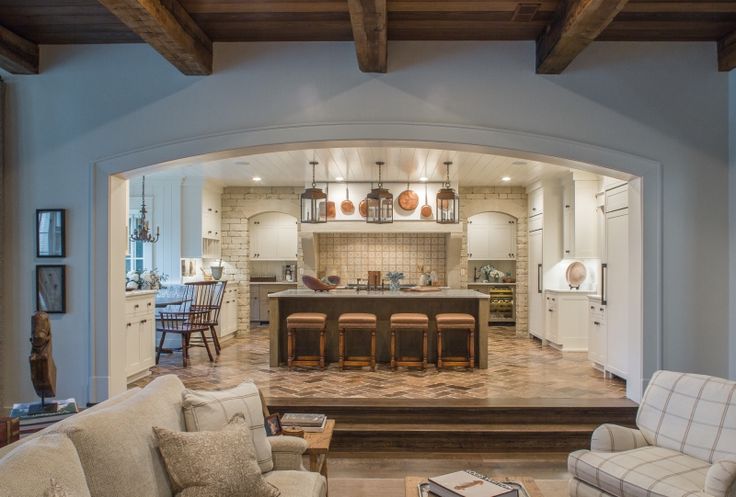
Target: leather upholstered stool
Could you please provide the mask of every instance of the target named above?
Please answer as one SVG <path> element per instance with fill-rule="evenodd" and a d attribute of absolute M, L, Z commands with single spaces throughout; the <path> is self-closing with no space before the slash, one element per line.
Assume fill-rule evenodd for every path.
<path fill-rule="evenodd" d="M 391 339 L 391 367 L 395 370 L 398 366 L 419 367 L 423 370 L 426 369 L 428 358 L 428 337 L 429 319 L 427 315 L 419 313 L 397 313 L 391 315 L 390 319 Z M 418 330 L 422 332 L 422 354 L 420 357 L 414 356 L 404 356 L 396 357 L 397 351 L 397 333 L 403 330 Z"/>
<path fill-rule="evenodd" d="M 443 313 L 436 316 L 437 332 L 437 365 L 438 369 L 445 367 L 465 367 L 473 369 L 475 360 L 474 348 L 475 326 L 475 319 L 471 314 L 457 313 Z M 443 356 L 443 335 L 447 332 L 452 330 L 465 331 L 467 339 L 467 356 L 463 357 Z"/>
<path fill-rule="evenodd" d="M 325 367 L 325 335 L 327 320 L 327 315 L 322 313 L 300 312 L 291 314 L 287 318 L 287 355 L 288 367 L 290 370 L 294 366 L 318 366 L 323 371 Z M 296 356 L 296 335 L 298 330 L 318 330 L 320 335 L 319 342 L 319 355 L 308 355 Z"/>
<path fill-rule="evenodd" d="M 376 366 L 376 335 L 377 319 L 375 314 L 367 313 L 342 313 L 338 320 L 339 342 L 339 366 L 342 371 L 347 366 L 353 366 L 358 367 L 369 366 L 373 372 Z M 355 330 L 370 331 L 370 356 L 346 356 L 346 332 L 354 332 Z"/>

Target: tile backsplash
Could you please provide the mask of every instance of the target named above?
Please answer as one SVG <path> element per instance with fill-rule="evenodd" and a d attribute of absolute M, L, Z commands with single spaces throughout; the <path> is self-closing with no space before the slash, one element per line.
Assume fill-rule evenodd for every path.
<path fill-rule="evenodd" d="M 392 233 L 374 234 L 351 234 L 331 233 L 318 235 L 319 267 L 319 276 L 334 274 L 340 275 L 344 283 L 355 283 L 357 278 L 366 281 L 369 270 L 381 271 L 383 279 L 388 271 L 402 271 L 405 275 L 402 284 L 417 284 L 421 273 L 420 269 L 423 265 L 426 271 L 435 271 L 442 285 L 446 280 L 446 269 L 447 234 L 426 234 Z"/>

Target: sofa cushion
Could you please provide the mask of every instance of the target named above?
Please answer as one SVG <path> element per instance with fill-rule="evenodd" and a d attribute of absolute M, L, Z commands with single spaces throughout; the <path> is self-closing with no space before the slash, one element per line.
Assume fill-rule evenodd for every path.
<path fill-rule="evenodd" d="M 616 497 L 689 497 L 703 491 L 707 472 L 710 467 L 708 463 L 673 450 L 659 447 L 645 447 L 628 451 L 612 453 L 582 450 L 572 453 L 568 458 L 568 471 L 576 478 Z"/>
<path fill-rule="evenodd" d="M 327 489 L 325 478 L 318 473 L 306 471 L 286 470 L 288 471 L 274 471 L 264 475 L 266 481 L 270 483 L 275 487 L 279 489 L 281 497 L 325 497 Z"/>
<path fill-rule="evenodd" d="M 264 419 L 260 396 L 257 386 L 249 381 L 231 389 L 218 391 L 202 391 L 186 390 L 183 395 L 183 410 L 187 431 L 220 431 L 235 414 L 243 414 L 250 427 L 252 439 L 261 471 L 266 472 L 273 470 L 271 446 L 268 442 L 264 424 Z"/>
<path fill-rule="evenodd" d="M 178 497 L 279 497 L 279 492 L 264 480 L 257 462 L 248 424 L 243 416 L 238 414 L 221 431 L 183 432 L 174 432 L 165 428 L 153 427 L 171 480 Z"/>
<path fill-rule="evenodd" d="M 158 426 L 181 432 L 184 428 L 181 406 L 181 399 L 184 386 L 176 376 L 168 375 L 157 378 L 136 395 L 111 407 L 80 417 L 76 422 L 61 428 L 71 438 L 78 452 L 92 497 L 168 497 L 172 495 L 167 474 L 151 427 Z"/>
<path fill-rule="evenodd" d="M 637 425 L 649 444 L 671 449 L 712 463 L 719 460 L 736 458 L 736 382 L 709 376 L 660 371 L 653 376 L 643 398 L 637 414 Z"/>
<path fill-rule="evenodd" d="M 54 488 L 62 489 L 70 497 L 89 497 L 90 493 L 85 478 L 84 472 L 74 445 L 68 437 L 62 434 L 49 434 L 36 438 L 16 448 L 0 460 L 0 497 L 36 497 L 53 494 Z"/>

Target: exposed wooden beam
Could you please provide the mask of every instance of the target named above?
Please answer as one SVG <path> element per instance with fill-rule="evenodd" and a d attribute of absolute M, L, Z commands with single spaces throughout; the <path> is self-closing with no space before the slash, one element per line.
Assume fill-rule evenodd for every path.
<path fill-rule="evenodd" d="M 21 37 L 4 27 L 0 26 L 0 67 L 5 70 L 13 74 L 37 74 L 39 71 L 39 50 L 38 45 Z"/>
<path fill-rule="evenodd" d="M 181 5 L 175 0 L 98 0 L 133 31 L 147 42 L 182 72 L 187 75 L 207 75 L 212 73 L 212 42 Z"/>
<path fill-rule="evenodd" d="M 729 71 L 736 68 L 736 31 L 735 31 L 721 39 L 718 43 L 718 65 L 719 71 Z"/>
<path fill-rule="evenodd" d="M 605 29 L 626 4 L 628 0 L 562 0 L 551 22 L 537 40 L 536 61 L 537 74 L 560 74 L 584 48 L 597 38 L 600 33 Z"/>
<path fill-rule="evenodd" d="M 348 0 L 348 4 L 359 67 L 362 72 L 385 73 L 387 70 L 387 0 Z"/>

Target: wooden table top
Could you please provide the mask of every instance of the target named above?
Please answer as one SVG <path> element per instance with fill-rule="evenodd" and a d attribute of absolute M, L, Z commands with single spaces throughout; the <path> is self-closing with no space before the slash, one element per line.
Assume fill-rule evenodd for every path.
<path fill-rule="evenodd" d="M 334 430 L 335 424 L 335 419 L 327 419 L 324 431 L 320 432 L 307 432 L 304 434 L 304 438 L 309 444 L 306 453 L 309 454 L 325 454 L 329 452 L 330 445 Z"/>
<path fill-rule="evenodd" d="M 529 494 L 529 497 L 544 497 L 533 479 L 529 477 L 491 475 L 491 478 L 502 482 L 507 481 L 512 481 L 521 483 Z M 405 479 L 405 497 L 419 497 L 418 492 L 418 484 L 428 481 L 426 477 L 408 476 Z"/>

